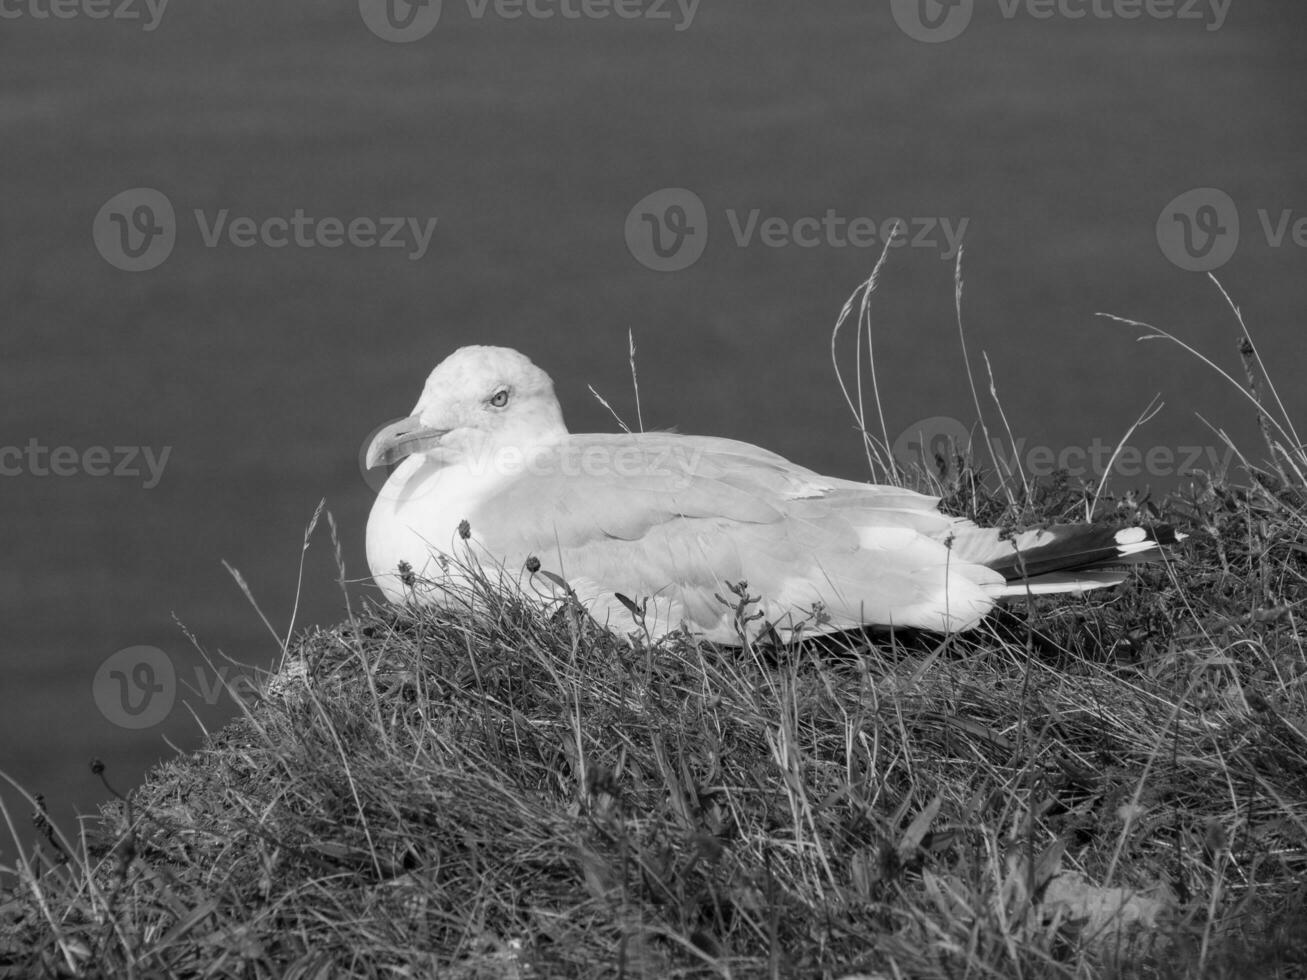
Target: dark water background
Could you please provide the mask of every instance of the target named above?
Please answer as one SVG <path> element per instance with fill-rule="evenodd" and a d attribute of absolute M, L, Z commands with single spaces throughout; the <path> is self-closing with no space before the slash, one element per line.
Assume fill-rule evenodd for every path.
<path fill-rule="evenodd" d="M 1133 442 L 1140 448 L 1218 445 L 1197 412 L 1258 453 L 1251 412 L 1196 361 L 1093 318 L 1102 309 L 1161 324 L 1236 370 L 1234 319 L 1204 275 L 1178 269 L 1159 248 L 1154 227 L 1165 204 L 1191 187 L 1219 187 L 1238 204 L 1240 248 L 1219 273 L 1240 304 L 1296 420 L 1303 421 L 1305 248 L 1266 242 L 1256 212 L 1307 214 L 1307 6 L 1282 0 L 1234 0 L 1219 31 L 1191 20 L 1004 17 L 998 0 L 978 0 L 971 26 L 950 43 L 921 44 L 896 27 L 887 2 L 703 0 L 687 30 L 665 21 L 472 18 L 463 2 L 446 2 L 438 28 L 415 44 L 386 44 L 367 30 L 355 2 L 177 1 L 152 32 L 121 20 L 0 18 L 0 445 L 172 447 L 162 478 L 0 476 L 1 768 L 46 798 L 64 826 L 104 795 L 85 763 L 98 755 L 124 788 L 171 748 L 197 745 L 199 725 L 219 725 L 232 708 L 201 696 L 214 682 L 173 617 L 211 651 L 266 665 L 278 648 L 219 562 L 239 568 L 279 631 L 293 609 L 303 526 L 323 496 L 339 522 L 350 575 L 364 578 L 363 529 L 372 493 L 356 466 L 359 445 L 375 425 L 408 411 L 430 366 L 462 343 L 518 346 L 553 374 L 572 429 L 613 429 L 611 417 L 585 390 L 589 382 L 632 417 L 626 331 L 637 337 L 645 425 L 754 440 L 812 467 L 857 478 L 866 468 L 830 368 L 828 333 L 846 294 L 871 270 L 878 248 L 736 246 L 724 212 L 795 218 L 824 215 L 968 218 L 966 319 L 972 352 L 988 351 L 1013 431 L 1051 449 L 1116 441 L 1156 393 L 1166 407 Z M 896 249 L 876 301 L 877 351 L 891 432 L 926 416 L 974 417 L 955 338 L 952 264 L 934 248 Z M 432 249 L 418 262 L 397 249 L 204 247 L 192 210 L 254 216 L 438 216 Z M 628 210 L 662 187 L 691 188 L 708 207 L 710 242 L 700 261 L 680 273 L 655 273 L 634 260 L 623 238 Z M 158 269 L 134 274 L 115 269 L 95 250 L 91 222 L 110 197 L 135 186 L 161 190 L 178 212 L 176 249 Z M 190 686 L 163 724 L 133 732 L 107 718 L 92 695 L 95 672 L 115 650 L 157 646 Z M 345 616 L 328 542 L 321 536 L 308 553 L 298 623 L 331 625 Z M 1178 475 L 1160 471 L 1113 485 L 1173 487 Z M 21 824 L 29 807 L 4 791 Z"/>

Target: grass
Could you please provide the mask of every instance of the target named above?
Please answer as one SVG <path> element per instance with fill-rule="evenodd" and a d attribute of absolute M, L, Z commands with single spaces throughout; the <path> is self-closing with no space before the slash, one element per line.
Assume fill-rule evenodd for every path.
<path fill-rule="evenodd" d="M 1182 548 L 1110 592 L 1016 604 L 962 637 L 877 633 L 723 649 L 680 636 L 656 645 L 618 640 L 567 604 L 545 611 L 486 574 L 469 585 L 459 609 L 364 606 L 334 629 L 308 629 L 287 642 L 282 669 L 245 693 L 242 715 L 195 753 L 163 764 L 74 843 L 53 830 L 12 869 L 19 885 L 0 901 L 0 977 L 690 977 L 1062 978 L 1307 977 L 1307 670 L 1301 618 L 1307 563 L 1307 488 L 1301 450 L 1285 421 L 1266 425 L 1271 462 L 1238 484 L 1218 475 L 1164 501 L 1112 496 L 1099 486 L 986 473 L 959 457 L 924 475 L 952 510 L 995 524 L 1071 519 L 1172 520 L 1191 534 Z"/>

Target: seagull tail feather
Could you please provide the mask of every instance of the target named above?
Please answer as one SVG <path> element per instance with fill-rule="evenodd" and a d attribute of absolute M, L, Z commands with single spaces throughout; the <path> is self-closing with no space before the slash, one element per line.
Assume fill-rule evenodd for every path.
<path fill-rule="evenodd" d="M 1020 583 L 1022 592 L 1025 586 L 1052 586 L 1059 580 L 1054 576 L 1066 576 L 1066 589 L 1041 588 L 1037 591 L 1073 591 L 1119 583 L 1125 576 L 1110 576 L 1094 585 L 1095 578 L 1085 575 L 1136 563 L 1158 560 L 1164 556 L 1163 548 L 1177 543 L 1187 537 L 1168 526 L 1114 528 L 1091 525 L 1061 525 L 1039 532 L 1039 544 L 1023 549 L 1019 535 L 1010 553 L 985 562 L 988 567 L 1002 574 L 1009 583 Z M 1079 579 L 1084 579 L 1085 585 L 1073 585 Z"/>

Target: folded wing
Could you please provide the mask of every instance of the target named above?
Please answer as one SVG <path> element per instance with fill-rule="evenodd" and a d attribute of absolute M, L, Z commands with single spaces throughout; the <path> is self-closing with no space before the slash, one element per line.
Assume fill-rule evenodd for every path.
<path fill-rule="evenodd" d="M 647 625 L 660 635 L 684 623 L 712 640 L 736 640 L 734 611 L 717 597 L 734 601 L 728 586 L 746 580 L 767 621 L 784 632 L 809 619 L 809 629 L 844 629 L 870 623 L 956 631 L 976 625 L 1004 588 L 1004 575 L 956 554 L 947 543 L 952 531 L 970 526 L 939 512 L 934 498 L 893 487 L 879 487 L 823 477 L 756 447 L 730 440 L 651 433 L 575 436 L 532 464 L 530 476 L 508 483 L 480 503 L 469 517 L 475 540 L 511 565 L 536 556 L 542 568 L 564 578 L 598 619 L 621 633 L 636 626 L 617 593 L 648 604 Z"/>

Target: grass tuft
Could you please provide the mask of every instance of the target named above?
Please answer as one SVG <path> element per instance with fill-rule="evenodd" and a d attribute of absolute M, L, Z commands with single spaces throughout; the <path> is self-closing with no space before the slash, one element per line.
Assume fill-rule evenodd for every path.
<path fill-rule="evenodd" d="M 1299 601 L 1307 547 L 1300 504 L 1282 489 L 1209 484 L 1157 508 L 1196 532 L 1173 563 L 1144 568 L 1113 593 L 1012 608 L 969 636 L 867 635 L 726 650 L 679 637 L 659 645 L 621 642 L 567 605 L 549 611 L 482 576 L 469 585 L 461 611 L 366 606 L 338 628 L 301 631 L 240 717 L 197 752 L 160 766 L 140 789 L 104 808 L 100 827 L 82 841 L 23 860 L 18 891 L 0 904 L 0 976 L 311 977 L 330 967 L 354 975 L 545 976 L 1222 977 L 1302 975 L 1307 839 L 1307 698 Z M 1059 520 L 1095 491 L 1049 480 L 1019 504 L 1024 515 Z M 1010 501 L 961 468 L 950 502 L 980 517 L 1010 514 Z"/>

